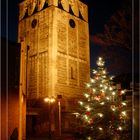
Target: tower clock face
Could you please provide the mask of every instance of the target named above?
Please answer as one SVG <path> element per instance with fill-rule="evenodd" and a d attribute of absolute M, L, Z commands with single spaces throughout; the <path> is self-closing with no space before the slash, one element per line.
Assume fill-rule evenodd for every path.
<path fill-rule="evenodd" d="M 72 19 L 71 20 L 70 18 L 69 23 L 72 28 L 75 28 L 75 21 Z"/>
<path fill-rule="evenodd" d="M 35 28 L 37 24 L 37 19 L 33 19 L 31 24 L 32 28 Z"/>

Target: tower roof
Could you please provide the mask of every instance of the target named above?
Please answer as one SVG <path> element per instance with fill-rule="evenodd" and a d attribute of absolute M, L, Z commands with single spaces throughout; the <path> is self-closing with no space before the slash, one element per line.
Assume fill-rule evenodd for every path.
<path fill-rule="evenodd" d="M 23 20 L 21 19 L 25 18 L 25 15 L 31 16 L 32 15 L 35 13 L 34 11 L 38 12 L 45 8 L 49 7 L 51 6 L 55 6 L 59 8 L 59 5 L 61 5 L 62 9 L 67 12 L 70 12 L 70 8 L 71 9 L 74 15 L 75 16 L 79 17 L 79 13 L 81 14 L 83 19 L 86 21 L 88 21 L 88 8 L 86 4 L 85 5 L 86 1 L 87 0 L 60 0 L 62 1 L 58 0 L 42 0 L 39 2 L 36 0 L 30 1 L 32 0 L 25 0 L 21 2 L 20 1 L 19 8 L 19 20 Z M 47 7 L 46 6 L 47 4 Z"/>
<path fill-rule="evenodd" d="M 87 5 L 89 0 L 78 0 L 80 1 Z"/>

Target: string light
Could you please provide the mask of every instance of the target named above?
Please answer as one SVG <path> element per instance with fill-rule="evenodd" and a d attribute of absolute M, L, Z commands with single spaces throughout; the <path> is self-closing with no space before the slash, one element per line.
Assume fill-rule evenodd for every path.
<path fill-rule="evenodd" d="M 90 79 L 91 83 L 95 83 L 95 80 L 94 79 Z"/>
<path fill-rule="evenodd" d="M 92 89 L 94 93 L 95 91 L 96 93 L 96 89 Z"/>
<path fill-rule="evenodd" d="M 102 118 L 103 116 L 103 114 L 102 113 L 98 113 L 98 116 Z"/>
<path fill-rule="evenodd" d="M 116 93 L 114 92 L 112 92 L 113 97 Z"/>
<path fill-rule="evenodd" d="M 89 89 L 90 85 L 88 82 L 86 85 Z"/>
<path fill-rule="evenodd" d="M 111 80 L 115 77 L 113 76 L 111 76 L 110 79 Z"/>
<path fill-rule="evenodd" d="M 120 127 L 119 125 L 118 130 L 120 130 L 121 132 L 122 128 L 121 125 Z"/>
<path fill-rule="evenodd" d="M 104 62 L 100 56 L 97 61 L 97 65 L 100 66 L 104 66 Z"/>
<path fill-rule="evenodd" d="M 110 92 L 112 90 L 114 89 L 111 87 L 109 87 Z"/>
<path fill-rule="evenodd" d="M 98 72 L 95 70 L 93 70 L 93 73 L 96 74 Z"/>
<path fill-rule="evenodd" d="M 104 69 L 103 74 L 106 74 L 106 71 Z"/>
<path fill-rule="evenodd" d="M 102 62 L 98 61 L 97 64 L 99 66 L 104 66 L 104 62 Z"/>
<path fill-rule="evenodd" d="M 80 114 L 77 112 L 71 114 L 73 114 L 77 117 L 75 118 L 78 118 Z"/>
<path fill-rule="evenodd" d="M 106 90 L 108 88 L 105 84 L 104 89 Z"/>
<path fill-rule="evenodd" d="M 104 129 L 101 127 L 99 127 L 99 130 L 102 131 Z"/>
<path fill-rule="evenodd" d="M 123 94 L 126 92 L 123 90 L 120 92 Z"/>
<path fill-rule="evenodd" d="M 110 98 L 108 97 L 105 98 L 108 100 L 110 100 Z"/>
<path fill-rule="evenodd" d="M 112 106 L 111 107 L 112 111 L 114 112 L 116 109 L 114 105 Z"/>
<path fill-rule="evenodd" d="M 83 102 L 81 101 L 78 102 L 80 103 L 78 104 L 83 105 Z"/>
<path fill-rule="evenodd" d="M 86 94 L 84 94 L 87 99 L 89 97 L 89 95 L 85 93 Z"/>
<path fill-rule="evenodd" d="M 99 104 L 103 105 L 106 103 L 102 102 Z"/>
<path fill-rule="evenodd" d="M 121 115 L 122 114 L 124 116 L 126 116 L 126 111 L 122 111 Z"/>
<path fill-rule="evenodd" d="M 113 108 L 112 107 L 112 111 L 115 111 L 117 109 Z"/>
<path fill-rule="evenodd" d="M 103 89 L 100 91 L 104 93 L 105 92 Z"/>
<path fill-rule="evenodd" d="M 100 87 L 103 87 L 102 83 L 101 85 L 100 83 Z"/>
<path fill-rule="evenodd" d="M 95 100 L 99 101 L 100 100 L 100 96 L 98 96 L 94 97 Z"/>
<path fill-rule="evenodd" d="M 94 79 L 98 80 L 100 78 L 98 76 Z"/>
<path fill-rule="evenodd" d="M 126 106 L 126 103 L 124 102 L 121 103 L 123 104 L 121 105 Z"/>
<path fill-rule="evenodd" d="M 88 119 L 87 115 L 84 115 L 84 117 L 87 121 Z"/>
<path fill-rule="evenodd" d="M 88 138 L 87 136 L 87 140 L 91 140 L 91 139 L 90 135 Z"/>
<path fill-rule="evenodd" d="M 104 80 L 100 81 L 103 83 L 106 81 Z"/>
<path fill-rule="evenodd" d="M 88 106 L 86 106 L 87 111 L 90 111 L 92 109 Z"/>

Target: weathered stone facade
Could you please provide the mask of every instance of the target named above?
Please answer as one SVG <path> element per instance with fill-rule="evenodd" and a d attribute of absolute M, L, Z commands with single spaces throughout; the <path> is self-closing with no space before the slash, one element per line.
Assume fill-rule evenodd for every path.
<path fill-rule="evenodd" d="M 70 104 L 71 100 L 76 99 L 80 97 L 84 89 L 85 84 L 89 79 L 90 72 L 89 47 L 88 15 L 87 6 L 78 0 L 47 0 L 49 1 L 41 0 L 35 1 L 28 0 L 24 0 L 20 5 L 19 25 L 18 40 L 20 42 L 25 42 L 21 44 L 26 46 L 23 48 L 29 47 L 28 53 L 25 54 L 26 60 L 28 60 L 26 74 L 27 72 L 27 100 L 35 100 L 42 99 L 48 96 L 52 96 L 57 97 L 57 95 L 62 95 L 62 98 L 65 102 L 65 111 L 74 112 L 74 104 Z M 82 16 L 82 18 L 79 17 L 79 12 Z M 44 8 L 45 5 L 49 6 Z"/>

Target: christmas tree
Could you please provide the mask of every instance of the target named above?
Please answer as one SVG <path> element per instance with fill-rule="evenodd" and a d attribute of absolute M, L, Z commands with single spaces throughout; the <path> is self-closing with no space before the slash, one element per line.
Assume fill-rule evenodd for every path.
<path fill-rule="evenodd" d="M 125 94 L 125 90 L 118 89 L 117 86 L 114 85 L 113 81 L 113 77 L 108 75 L 106 68 L 105 68 L 103 59 L 100 56 L 97 61 L 97 70 L 93 70 L 93 78 L 91 78 L 89 83 L 86 84 L 86 91 L 83 96 L 82 100 L 78 101 L 80 105 L 79 115 L 77 116 L 80 121 L 80 123 L 79 124 L 83 131 L 82 132 L 83 134 L 82 139 L 87 140 L 120 140 L 131 139 L 129 135 L 129 139 L 128 137 L 128 131 L 131 131 L 130 118 L 128 114 L 127 101 L 123 101 L 121 96 Z"/>

